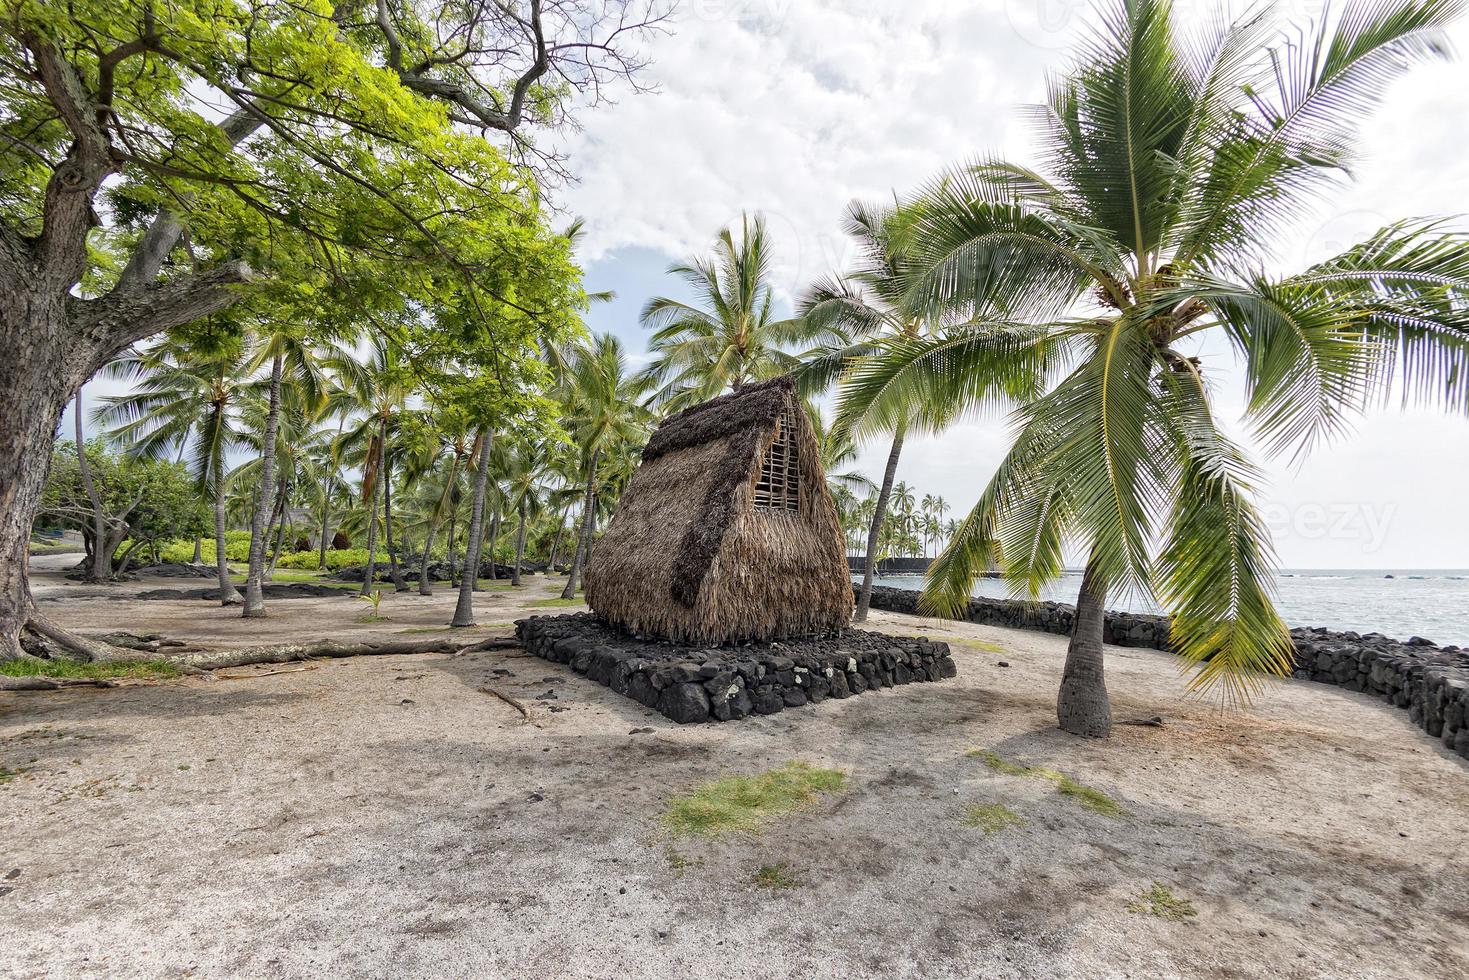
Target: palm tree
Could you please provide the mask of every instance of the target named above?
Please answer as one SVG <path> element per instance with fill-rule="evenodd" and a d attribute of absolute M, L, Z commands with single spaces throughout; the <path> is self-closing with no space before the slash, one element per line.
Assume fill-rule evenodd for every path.
<path fill-rule="evenodd" d="M 819 334 L 806 320 L 775 317 L 774 292 L 770 282 L 772 249 L 763 216 L 742 215 L 738 240 L 730 227 L 719 232 L 713 254 L 670 266 L 667 272 L 680 278 L 697 297 L 698 305 L 667 297 L 653 297 L 641 311 L 641 323 L 654 331 L 648 347 L 655 360 L 642 375 L 646 382 L 661 387 L 656 400 L 668 410 L 682 409 L 744 384 L 788 373 L 800 367 L 801 357 L 788 351 L 791 346 L 806 346 Z"/>
<path fill-rule="evenodd" d="M 390 575 L 397 591 L 406 591 L 393 542 L 391 468 L 400 456 L 391 446 L 413 388 L 412 372 L 402 361 L 400 348 L 381 335 L 375 335 L 363 360 L 340 352 L 323 359 L 340 385 L 332 408 L 351 413 L 355 421 L 341 436 L 342 447 L 358 456 L 362 471 L 362 498 L 368 506 L 367 537 L 367 564 L 360 594 L 370 594 L 376 577 L 377 513 L 382 507 Z"/>
<path fill-rule="evenodd" d="M 817 281 L 802 300 L 798 311 L 813 331 L 834 335 L 835 342 L 807 360 L 801 371 L 802 384 L 809 389 L 822 388 L 880 349 L 879 345 L 889 339 L 913 340 L 932 335 L 944 325 L 932 308 L 914 302 L 905 285 L 913 272 L 905 243 L 916 214 L 912 209 L 854 201 L 848 206 L 845 229 L 857 245 L 858 263 L 841 278 Z M 953 419 L 944 399 L 919 396 L 909 400 L 893 396 L 915 393 L 918 389 L 896 387 L 858 409 L 856 402 L 842 403 L 833 429 L 842 439 L 890 432 L 892 437 L 868 530 L 862 581 L 853 621 L 862 623 L 867 618 L 879 544 L 904 443 L 910 431 L 940 431 Z M 989 393 L 1025 397 L 1034 394 L 1034 377 L 996 375 L 1002 389 Z"/>
<path fill-rule="evenodd" d="M 226 545 L 229 452 L 246 445 L 247 436 L 239 418 L 243 403 L 254 385 L 248 378 L 249 350 L 237 333 L 226 329 L 217 337 L 205 333 L 185 340 L 171 337 L 147 350 L 112 362 L 108 369 L 110 376 L 132 378 L 136 388 L 126 395 L 103 398 L 93 417 L 94 423 L 116 426 L 110 434 L 140 458 L 159 459 L 176 453 L 184 456 L 202 497 L 213 500 L 216 564 L 222 606 L 237 605 L 244 601 L 231 580 Z"/>
<path fill-rule="evenodd" d="M 1105 737 L 1112 721 L 1103 672 L 1103 609 L 1108 596 L 1123 591 L 1155 595 L 1171 614 L 1174 649 L 1199 666 L 1192 684 L 1233 702 L 1253 695 L 1264 675 L 1289 672 L 1293 643 L 1272 602 L 1273 554 L 1267 530 L 1252 502 L 1255 464 L 1218 426 L 1196 343 L 1206 333 L 1219 334 L 1242 363 L 1248 391 L 1247 417 L 1269 453 L 1307 450 L 1397 381 L 1414 394 L 1464 407 L 1469 390 L 1468 242 L 1431 222 L 1401 222 L 1301 272 L 1277 277 L 1261 271 L 1274 243 L 1349 161 L 1357 121 L 1410 65 L 1445 52 L 1443 31 L 1460 4 L 1435 0 L 1362 0 L 1307 30 L 1302 42 L 1264 47 L 1272 24 L 1258 11 L 1185 42 L 1177 36 L 1167 0 L 1115 0 L 1069 73 L 1054 80 L 1041 119 L 1047 152 L 1040 170 L 993 160 L 955 171 L 927 189 L 913 233 L 913 301 L 984 315 L 998 299 L 1012 318 L 1010 326 L 978 330 L 936 360 L 939 342 L 896 342 L 851 380 L 851 397 L 868 401 L 888 386 L 946 385 L 956 405 L 967 400 L 959 382 L 993 369 L 996 338 L 1032 334 L 1025 351 L 1061 351 L 1066 369 L 1050 392 L 1016 413 L 1017 439 L 978 502 L 929 573 L 924 608 L 953 613 L 968 599 L 973 577 L 992 557 L 1032 595 L 1061 572 L 1064 541 L 1083 547 L 1087 559 L 1056 709 L 1061 729 Z"/>
<path fill-rule="evenodd" d="M 562 598 L 574 598 L 579 574 L 589 556 L 595 525 L 598 487 L 604 460 L 616 456 L 621 445 L 642 446 L 651 416 L 645 405 L 651 381 L 647 375 L 629 376 L 622 345 L 611 333 L 594 336 L 588 344 L 576 348 L 570 357 L 563 386 L 569 431 L 579 450 L 582 492 L 582 519 L 576 547 Z"/>
<path fill-rule="evenodd" d="M 505 495 L 508 506 L 515 515 L 517 522 L 511 584 L 518 587 L 521 583 L 521 567 L 524 559 L 528 521 L 537 518 L 541 513 L 548 488 L 544 481 L 547 474 L 546 450 L 544 445 L 517 445 L 505 473 L 506 480 Z"/>

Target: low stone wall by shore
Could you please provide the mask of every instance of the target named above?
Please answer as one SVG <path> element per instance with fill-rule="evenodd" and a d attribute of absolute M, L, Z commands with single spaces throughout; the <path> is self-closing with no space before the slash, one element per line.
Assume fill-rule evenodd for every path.
<path fill-rule="evenodd" d="M 1376 695 L 1408 711 L 1411 721 L 1461 756 L 1469 759 L 1469 651 L 1451 646 L 1441 647 L 1417 636 L 1403 643 L 1377 633 L 1362 634 L 1318 628 L 1292 629 L 1296 650 L 1294 676 Z M 1070 604 L 977 597 L 971 600 L 964 619 L 974 623 L 1070 635 L 1075 608 Z M 1105 619 L 1104 640 L 1109 644 L 1170 650 L 1167 617 L 1109 611 Z M 917 615 L 918 591 L 874 586 L 871 608 Z"/>
<path fill-rule="evenodd" d="M 705 649 L 634 639 L 604 624 L 588 613 L 536 617 L 516 621 L 517 635 L 528 653 L 564 665 L 681 723 L 734 720 L 862 693 L 871 689 L 954 677 L 958 671 L 946 643 L 849 629 L 828 638 Z"/>

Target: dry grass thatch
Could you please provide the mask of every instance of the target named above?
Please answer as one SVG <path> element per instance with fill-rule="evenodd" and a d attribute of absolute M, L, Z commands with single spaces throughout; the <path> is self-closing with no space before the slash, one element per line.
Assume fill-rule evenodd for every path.
<path fill-rule="evenodd" d="M 839 523 L 819 460 L 819 447 L 790 379 L 782 378 L 747 387 L 672 416 L 655 431 L 606 535 L 597 544 L 586 575 L 587 602 L 602 618 L 639 634 L 709 644 L 775 639 L 824 633 L 846 626 L 851 616 L 852 592 Z M 793 425 L 800 481 L 795 510 L 756 509 L 753 504 L 762 459 L 775 441 L 783 417 Z"/>

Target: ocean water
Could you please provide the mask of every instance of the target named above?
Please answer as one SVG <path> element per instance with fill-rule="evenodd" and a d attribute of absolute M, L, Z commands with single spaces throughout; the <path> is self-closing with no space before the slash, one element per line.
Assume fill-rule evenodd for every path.
<path fill-rule="evenodd" d="M 1443 645 L 1469 646 L 1469 570 L 1380 569 L 1368 570 L 1294 569 L 1280 572 L 1276 584 L 1276 605 L 1290 626 L 1318 626 L 1361 632 L 1377 632 L 1403 640 L 1413 636 L 1422 636 Z M 1081 580 L 1080 571 L 1065 574 L 1048 588 L 1040 598 L 1074 604 Z M 1160 612 L 1156 605 L 1145 597 L 1117 595 L 1107 602 L 1110 609 L 1137 612 Z M 1011 597 L 1010 584 L 1000 579 L 978 579 L 973 594 L 1001 598 Z M 878 576 L 876 584 L 921 590 L 923 577 L 917 575 Z"/>

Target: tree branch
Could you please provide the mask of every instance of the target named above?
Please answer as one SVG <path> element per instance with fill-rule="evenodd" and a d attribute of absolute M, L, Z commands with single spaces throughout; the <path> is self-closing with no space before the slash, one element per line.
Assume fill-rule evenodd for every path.
<path fill-rule="evenodd" d="M 125 291 L 114 290 L 102 298 L 91 300 L 72 300 L 78 342 L 90 349 L 92 362 L 87 369 L 87 376 L 97 370 L 120 348 L 175 326 L 189 322 L 227 307 L 238 300 L 234 287 L 253 280 L 253 272 L 245 261 L 231 260 L 204 271 Z"/>

